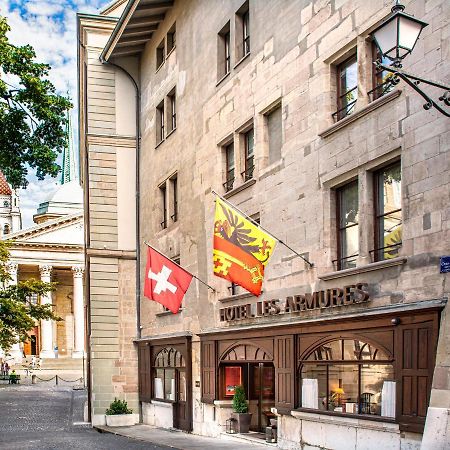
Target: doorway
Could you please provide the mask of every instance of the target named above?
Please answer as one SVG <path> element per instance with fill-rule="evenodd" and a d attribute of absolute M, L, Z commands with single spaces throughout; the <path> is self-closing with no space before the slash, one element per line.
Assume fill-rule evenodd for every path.
<path fill-rule="evenodd" d="M 173 405 L 173 420 L 174 428 L 182 430 L 189 431 L 190 429 L 190 415 L 187 406 L 187 392 L 186 373 L 184 369 L 176 369 L 176 391 L 175 402 Z"/>

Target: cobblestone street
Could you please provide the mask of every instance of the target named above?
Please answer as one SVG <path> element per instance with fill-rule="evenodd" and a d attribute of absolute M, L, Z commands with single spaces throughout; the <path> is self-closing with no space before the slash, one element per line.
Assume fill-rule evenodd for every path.
<path fill-rule="evenodd" d="M 111 450 L 115 449 L 128 450 L 140 449 L 155 450 L 167 448 L 107 433 L 100 433 L 83 422 L 83 408 L 87 393 L 83 390 L 74 390 L 70 387 L 57 387 L 31 386 L 21 385 L 17 386 L 1 385 L 0 390 L 0 450 L 63 450 L 68 449 Z"/>

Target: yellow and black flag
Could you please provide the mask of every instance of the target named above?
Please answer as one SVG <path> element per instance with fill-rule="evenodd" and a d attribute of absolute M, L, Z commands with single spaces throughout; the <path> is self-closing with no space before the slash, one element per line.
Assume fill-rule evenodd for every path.
<path fill-rule="evenodd" d="M 274 250 L 277 240 L 247 219 L 240 213 L 223 201 L 220 197 L 216 197 L 213 252 L 214 274 L 237 284 L 241 286 L 258 297 L 261 292 L 265 267 Z"/>

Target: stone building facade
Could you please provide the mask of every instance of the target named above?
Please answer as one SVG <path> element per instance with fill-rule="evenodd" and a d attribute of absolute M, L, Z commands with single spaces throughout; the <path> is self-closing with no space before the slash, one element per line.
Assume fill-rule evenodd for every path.
<path fill-rule="evenodd" d="M 390 2 L 337 1 L 150 1 L 130 0 L 115 20 L 105 14 L 93 17 L 79 16 L 81 105 L 81 136 L 86 206 L 109 216 L 86 218 L 91 292 L 91 394 L 93 421 L 101 422 L 104 409 L 119 391 L 140 410 L 142 422 L 216 436 L 224 432 L 235 384 L 243 384 L 250 401 L 253 429 L 263 429 L 271 415 L 277 416 L 279 448 L 376 448 L 443 448 L 448 444 L 449 424 L 448 275 L 440 273 L 439 260 L 449 254 L 449 120 L 434 110 L 424 111 L 421 98 L 402 83 L 391 88 L 384 74 L 374 73 L 375 50 L 369 33 L 390 14 Z M 267 268 L 261 297 L 256 298 L 213 276 L 212 237 L 214 226 L 214 190 L 315 264 L 311 267 L 286 247 L 279 244 Z M 448 2 L 414 0 L 406 2 L 407 12 L 429 23 L 404 67 L 425 77 L 444 80 L 449 76 Z M 181 313 L 174 315 L 142 296 L 146 245 L 147 241 L 215 288 L 215 293 L 195 282 L 186 294 Z M 128 283 L 122 292 L 96 280 L 113 270 L 121 280 L 120 254 L 120 221 L 121 177 L 134 184 L 132 173 L 117 164 L 119 142 L 125 142 L 137 153 L 137 284 Z M 122 317 L 120 307 L 129 302 L 136 286 L 138 302 Z M 95 303 L 112 294 L 113 304 L 94 314 Z M 123 365 L 139 370 L 139 378 L 124 373 L 118 382 Z M 137 129 L 124 126 L 138 109 Z M 116 334 L 122 319 L 131 325 L 120 337 Z M 109 345 L 111 356 L 100 354 L 96 345 Z M 95 332 L 104 329 L 101 343 Z M 137 329 L 131 326 L 135 312 Z"/>

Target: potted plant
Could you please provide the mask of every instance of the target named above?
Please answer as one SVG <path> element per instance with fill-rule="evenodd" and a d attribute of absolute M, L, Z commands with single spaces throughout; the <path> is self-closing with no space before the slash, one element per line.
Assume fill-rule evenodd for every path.
<path fill-rule="evenodd" d="M 135 424 L 134 416 L 131 409 L 129 409 L 126 401 L 115 398 L 113 402 L 111 402 L 110 407 L 106 411 L 106 425 L 111 427 L 120 426 L 130 426 Z"/>
<path fill-rule="evenodd" d="M 246 399 L 245 392 L 243 386 L 237 386 L 233 398 L 232 402 L 233 412 L 232 416 L 237 422 L 237 431 L 240 433 L 248 433 L 251 421 L 252 415 L 251 413 L 248 413 L 248 404 Z"/>

